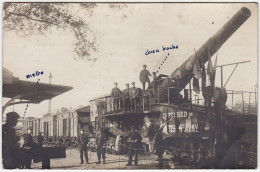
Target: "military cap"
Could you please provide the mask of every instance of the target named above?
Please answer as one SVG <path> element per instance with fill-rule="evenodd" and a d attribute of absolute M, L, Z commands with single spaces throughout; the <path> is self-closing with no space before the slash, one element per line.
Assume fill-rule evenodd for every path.
<path fill-rule="evenodd" d="M 134 82 L 130 83 L 133 85 L 136 83 Z"/>
<path fill-rule="evenodd" d="M 129 83 L 126 83 L 126 85 L 129 85 Z"/>
<path fill-rule="evenodd" d="M 114 82 L 114 85 L 118 85 L 118 83 L 116 82 Z"/>
<path fill-rule="evenodd" d="M 146 63 L 145 65 L 144 63 L 143 67 L 147 67 Z"/>
<path fill-rule="evenodd" d="M 20 118 L 19 114 L 15 112 L 10 112 L 6 114 L 6 118 L 9 119 L 11 119 Z"/>

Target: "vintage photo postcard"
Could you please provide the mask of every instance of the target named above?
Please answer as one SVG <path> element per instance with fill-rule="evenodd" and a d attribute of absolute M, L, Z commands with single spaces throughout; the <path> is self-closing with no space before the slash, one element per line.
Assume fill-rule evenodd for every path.
<path fill-rule="evenodd" d="M 258 3 L 129 3 L 102 3 L 28 2 L 5 2 L 2 6 L 2 137 L 1 169 L 63 169 L 68 170 L 123 169 L 127 170 L 136 169 L 257 169 L 257 104 L 258 30 Z"/>

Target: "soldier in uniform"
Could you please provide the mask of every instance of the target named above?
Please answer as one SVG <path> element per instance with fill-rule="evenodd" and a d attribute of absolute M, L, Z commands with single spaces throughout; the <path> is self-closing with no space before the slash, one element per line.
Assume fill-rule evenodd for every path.
<path fill-rule="evenodd" d="M 83 154 L 84 154 L 85 160 L 87 165 L 89 163 L 88 158 L 88 150 L 87 146 L 88 142 L 88 136 L 84 134 L 84 130 L 82 128 L 80 131 L 80 134 L 77 140 L 78 148 L 80 152 L 80 157 L 81 163 L 79 164 L 83 164 L 84 162 L 83 158 Z"/>
<path fill-rule="evenodd" d="M 143 67 L 143 69 L 140 73 L 140 80 L 143 86 L 143 94 L 145 90 L 145 83 L 148 82 L 148 87 L 150 87 L 150 81 L 149 76 L 151 76 L 150 72 L 146 69 L 147 65 L 144 64 Z"/>
<path fill-rule="evenodd" d="M 154 136 L 154 147 L 156 151 L 156 155 L 158 156 L 159 164 L 159 165 L 161 168 L 163 164 L 162 163 L 162 156 L 165 150 L 163 139 L 162 130 L 157 124 L 155 127 L 156 132 Z"/>
<path fill-rule="evenodd" d="M 138 132 L 136 128 L 132 127 L 131 130 L 131 131 L 125 138 L 125 139 L 130 138 L 129 150 L 128 151 L 129 159 L 127 164 L 125 165 L 127 166 L 131 166 L 132 164 L 132 160 L 134 154 L 135 156 L 135 165 L 139 164 L 138 163 L 138 150 L 139 150 L 141 146 L 141 142 L 142 138 L 140 134 Z"/>
<path fill-rule="evenodd" d="M 106 144 L 107 138 L 105 132 L 102 128 L 100 128 L 97 134 L 96 142 L 97 146 L 97 154 L 98 160 L 96 164 L 100 164 L 101 156 L 102 154 L 103 164 L 105 164 L 105 160 Z"/>
<path fill-rule="evenodd" d="M 10 112 L 6 114 L 6 123 L 2 125 L 2 151 L 3 167 L 6 169 L 14 169 L 19 167 L 20 165 L 20 159 L 19 161 L 20 155 L 20 150 L 18 142 L 19 140 L 17 135 L 16 135 L 14 127 L 16 126 L 18 122 L 18 118 L 20 118 L 20 116 L 15 112 Z"/>
<path fill-rule="evenodd" d="M 119 106 L 120 98 L 122 95 L 121 96 L 121 91 L 118 87 L 117 88 L 118 84 L 117 82 L 114 83 L 115 87 L 114 87 L 111 92 L 111 96 L 114 100 L 113 99 L 114 105 L 114 110 L 115 108 L 117 112 L 119 110 Z"/>
<path fill-rule="evenodd" d="M 130 96 L 129 92 L 130 92 L 129 84 L 127 82 L 126 86 L 127 88 L 123 91 L 124 103 L 125 110 L 130 110 Z"/>
<path fill-rule="evenodd" d="M 130 99 L 131 107 L 131 111 L 135 110 L 136 112 L 137 108 L 137 106 L 138 92 L 139 94 L 138 90 L 135 86 L 135 82 L 130 83 L 132 84 L 132 86 L 129 90 Z"/>
<path fill-rule="evenodd" d="M 32 130 L 32 128 L 29 128 L 28 133 L 27 133 L 23 135 L 24 137 L 24 143 L 22 147 L 22 151 L 23 157 L 22 157 L 23 159 L 22 168 L 31 169 L 31 164 L 33 156 L 33 146 L 34 142 L 31 134 Z"/>

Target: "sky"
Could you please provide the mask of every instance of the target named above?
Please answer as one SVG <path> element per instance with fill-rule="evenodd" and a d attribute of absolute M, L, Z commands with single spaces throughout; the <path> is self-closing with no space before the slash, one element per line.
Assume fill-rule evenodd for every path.
<path fill-rule="evenodd" d="M 242 7 L 248 7 L 251 11 L 251 16 L 224 44 L 218 52 L 218 57 L 217 64 L 220 65 L 250 60 L 252 62 L 239 65 L 226 86 L 228 90 L 254 91 L 254 87 L 257 82 L 257 14 L 258 8 L 256 4 L 252 3 L 203 3 L 127 3 L 128 7 L 121 10 L 114 10 L 108 7 L 108 4 L 103 3 L 99 3 L 91 18 L 86 17 L 86 19 L 97 34 L 97 52 L 92 53 L 92 57 L 99 59 L 93 63 L 86 60 L 74 60 L 75 55 L 73 44 L 75 40 L 71 31 L 61 31 L 55 30 L 45 35 L 35 34 L 26 38 L 20 37 L 14 32 L 3 31 L 3 65 L 17 77 L 22 80 L 35 81 L 39 78 L 41 83 L 48 83 L 48 77 L 50 72 L 53 74 L 52 83 L 60 85 L 72 86 L 73 89 L 52 99 L 52 112 L 55 112 L 63 107 L 75 109 L 80 107 L 89 105 L 89 100 L 95 97 L 110 93 L 115 81 L 119 83 L 119 88 L 124 89 L 126 83 L 136 82 L 136 87 L 142 87 L 139 78 L 139 74 L 142 69 L 143 64 L 148 65 L 147 69 L 151 72 L 159 70 L 158 74 L 170 74 L 188 58 L 194 53 L 194 49 L 197 49 L 212 36 Z M 39 104 L 29 104 L 26 115 L 27 116 L 41 117 L 48 112 L 48 101 L 44 101 Z M 14 110 L 20 114 L 23 114 L 27 104 L 22 104 L 9 107 L 4 111 L 6 113 Z M 234 66 L 224 67 L 224 82 L 227 80 Z M 34 73 L 36 71 L 44 71 L 44 74 L 35 78 L 27 79 L 25 75 Z M 166 52 L 161 51 L 163 46 L 170 46 L 172 45 L 178 45 L 178 49 L 170 50 Z M 220 86 L 220 70 L 217 70 L 216 81 L 216 86 Z M 146 50 L 155 50 L 160 49 L 160 52 L 152 54 L 145 55 Z M 159 68 L 162 62 L 168 53 L 170 54 L 164 64 Z M 83 15 L 83 11 L 79 11 L 76 15 Z M 3 98 L 3 104 L 9 99 Z M 236 98 L 237 102 L 240 98 Z"/>

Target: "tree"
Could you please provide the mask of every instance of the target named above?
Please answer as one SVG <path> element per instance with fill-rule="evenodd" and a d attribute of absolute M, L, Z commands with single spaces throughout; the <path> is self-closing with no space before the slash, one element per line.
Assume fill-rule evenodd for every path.
<path fill-rule="evenodd" d="M 257 104 L 256 102 L 252 103 L 249 104 L 249 103 L 244 102 L 244 112 L 246 114 L 257 114 L 257 108 L 256 104 Z M 240 102 L 235 103 L 233 107 L 232 106 L 232 111 L 240 113 L 243 113 L 243 103 L 242 101 L 238 101 Z"/>
<path fill-rule="evenodd" d="M 90 24 L 87 22 L 86 17 L 91 17 L 93 14 L 93 10 L 97 7 L 97 3 L 4 3 L 3 8 L 3 29 L 6 31 L 14 31 L 20 36 L 30 36 L 36 32 L 40 33 L 44 35 L 48 31 L 55 29 L 70 30 L 76 38 L 76 42 L 74 44 L 74 49 L 76 53 L 78 58 L 82 59 L 86 59 L 90 61 L 94 61 L 97 59 L 93 57 L 92 58 L 91 53 L 96 51 L 96 38 L 95 33 L 92 29 Z M 110 3 L 109 7 L 113 9 L 120 10 L 128 6 L 125 4 Z M 80 11 L 84 12 L 84 18 L 83 18 L 76 14 L 80 12 Z"/>

